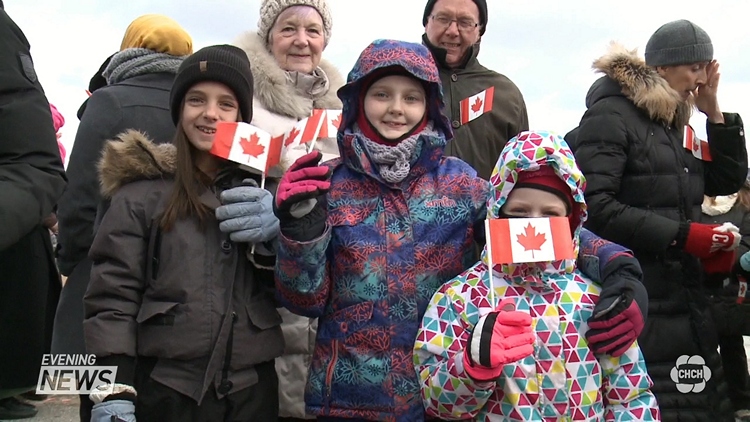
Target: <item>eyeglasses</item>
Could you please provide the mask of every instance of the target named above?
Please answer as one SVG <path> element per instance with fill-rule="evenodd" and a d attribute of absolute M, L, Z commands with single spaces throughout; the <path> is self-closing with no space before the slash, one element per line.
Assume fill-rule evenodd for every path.
<path fill-rule="evenodd" d="M 446 16 L 442 15 L 431 15 L 431 18 L 437 25 L 443 29 L 447 29 L 455 21 L 459 30 L 466 32 L 475 29 L 479 24 L 467 18 L 456 19 L 452 19 Z"/>

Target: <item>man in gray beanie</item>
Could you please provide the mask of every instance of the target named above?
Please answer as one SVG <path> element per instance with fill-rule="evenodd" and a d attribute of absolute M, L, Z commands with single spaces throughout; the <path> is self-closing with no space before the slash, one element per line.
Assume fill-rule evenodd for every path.
<path fill-rule="evenodd" d="M 604 75 L 591 86 L 586 97 L 587 110 L 580 123 L 566 138 L 587 181 L 585 197 L 589 210 L 588 228 L 602 237 L 631 249 L 643 268 L 643 280 L 649 295 L 648 322 L 638 340 L 651 378 L 663 421 L 734 421 L 715 328 L 703 286 L 704 273 L 720 275 L 730 273 L 736 260 L 735 250 L 739 242 L 739 230 L 734 225 L 721 232 L 720 226 L 699 223 L 704 196 L 730 195 L 738 191 L 746 178 L 747 156 L 742 118 L 736 113 L 722 113 L 717 100 L 719 80 L 718 63 L 714 60 L 712 43 L 706 32 L 692 22 L 680 20 L 664 24 L 648 40 L 644 58 L 614 42 L 608 53 L 594 61 L 593 68 Z M 706 130 L 708 142 L 697 139 L 688 123 L 695 107 L 707 116 Z M 697 363 L 702 370 L 691 378 L 684 369 Z"/>
<path fill-rule="evenodd" d="M 485 31 L 488 18 L 487 0 L 428 0 L 423 15 L 424 34 L 423 43 L 430 49 L 439 69 L 446 106 L 444 112 L 451 122 L 454 132 L 454 139 L 446 146 L 445 154 L 460 158 L 472 166 L 482 178 L 489 180 L 497 158 L 508 140 L 520 132 L 528 129 L 528 119 L 526 106 L 520 90 L 509 78 L 481 65 L 478 60 L 480 40 Z M 492 98 L 491 109 L 484 102 L 482 98 Z M 468 112 L 467 101 L 478 111 Z M 492 95 L 486 96 L 488 88 L 493 90 Z"/>

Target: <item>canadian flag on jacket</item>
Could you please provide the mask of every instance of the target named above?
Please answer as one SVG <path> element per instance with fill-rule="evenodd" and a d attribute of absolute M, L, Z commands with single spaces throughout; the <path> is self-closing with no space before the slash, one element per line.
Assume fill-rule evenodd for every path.
<path fill-rule="evenodd" d="M 460 101 L 460 114 L 461 124 L 465 124 L 492 110 L 494 94 L 494 86 L 490 86 L 490 87 L 472 96 Z"/>
<path fill-rule="evenodd" d="M 281 155 L 282 137 L 273 137 L 268 133 L 257 127 L 243 122 L 219 122 L 217 128 L 210 153 L 217 156 L 242 165 L 265 174 L 270 168 L 279 163 Z"/>
<path fill-rule="evenodd" d="M 575 258 L 569 222 L 568 217 L 553 217 L 551 218 L 529 218 L 487 219 L 485 228 L 487 235 L 488 254 L 493 265 L 498 264 L 521 263 L 554 261 Z"/>
<path fill-rule="evenodd" d="M 319 133 L 318 138 L 323 138 L 336 137 L 339 128 L 341 123 L 342 114 L 342 110 L 326 109 L 325 112 L 325 117 Z"/>
<path fill-rule="evenodd" d="M 696 134 L 693 128 L 689 125 L 684 125 L 684 133 L 683 146 L 687 149 L 697 158 L 704 161 L 712 161 L 712 159 L 708 142 L 700 139 Z"/>
<path fill-rule="evenodd" d="M 293 128 L 284 133 L 283 138 L 283 150 L 292 149 L 299 145 L 311 143 L 308 150 L 314 146 L 314 143 L 317 138 L 323 124 L 325 114 L 325 110 L 321 109 L 314 109 L 310 116 L 297 122 Z"/>

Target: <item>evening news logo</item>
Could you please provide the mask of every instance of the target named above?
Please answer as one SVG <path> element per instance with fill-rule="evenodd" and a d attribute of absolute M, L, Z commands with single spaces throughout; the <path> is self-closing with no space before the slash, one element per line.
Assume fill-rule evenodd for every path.
<path fill-rule="evenodd" d="M 682 393 L 698 393 L 704 390 L 707 382 L 711 377 L 711 370 L 705 364 L 704 359 L 700 356 L 692 356 L 682 355 L 677 359 L 675 367 L 670 371 L 671 378 L 676 384 L 677 389 Z"/>
<path fill-rule="evenodd" d="M 57 354 L 45 354 L 42 358 L 42 365 L 40 369 L 36 390 L 36 394 L 51 394 L 68 395 L 89 394 L 98 386 L 106 385 L 108 388 L 100 388 L 98 391 L 111 393 L 115 382 L 117 366 L 95 366 L 96 359 L 94 355 L 77 354 L 73 355 Z"/>

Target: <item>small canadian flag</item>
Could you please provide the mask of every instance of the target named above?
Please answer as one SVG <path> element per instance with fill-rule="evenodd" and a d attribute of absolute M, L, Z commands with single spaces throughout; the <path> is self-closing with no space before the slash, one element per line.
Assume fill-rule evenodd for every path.
<path fill-rule="evenodd" d="M 500 264 L 554 261 L 574 258 L 574 253 L 569 221 L 567 217 L 553 217 L 551 218 L 526 218 L 492 219 L 486 220 L 486 227 L 488 252 L 493 264 Z"/>
<path fill-rule="evenodd" d="M 324 122 L 325 114 L 325 110 L 321 109 L 314 109 L 310 116 L 297 122 L 293 128 L 283 134 L 283 150 L 291 149 L 302 144 L 307 144 L 316 140 Z"/>
<path fill-rule="evenodd" d="M 684 128 L 683 147 L 687 149 L 697 158 L 704 161 L 712 161 L 712 159 L 708 142 L 700 139 L 696 134 L 693 128 L 689 125 L 685 125 Z"/>
<path fill-rule="evenodd" d="M 264 174 L 280 161 L 282 137 L 273 137 L 268 133 L 259 128 L 244 122 L 219 122 L 217 128 L 210 153 L 217 156 L 253 169 Z"/>
<path fill-rule="evenodd" d="M 342 114 L 342 110 L 328 109 L 325 112 L 325 118 L 318 136 L 319 138 L 323 138 L 336 137 L 339 128 L 341 123 Z"/>
<path fill-rule="evenodd" d="M 460 101 L 460 115 L 461 123 L 465 124 L 492 110 L 494 94 L 494 86 L 490 86 L 490 87 L 472 96 Z"/>

